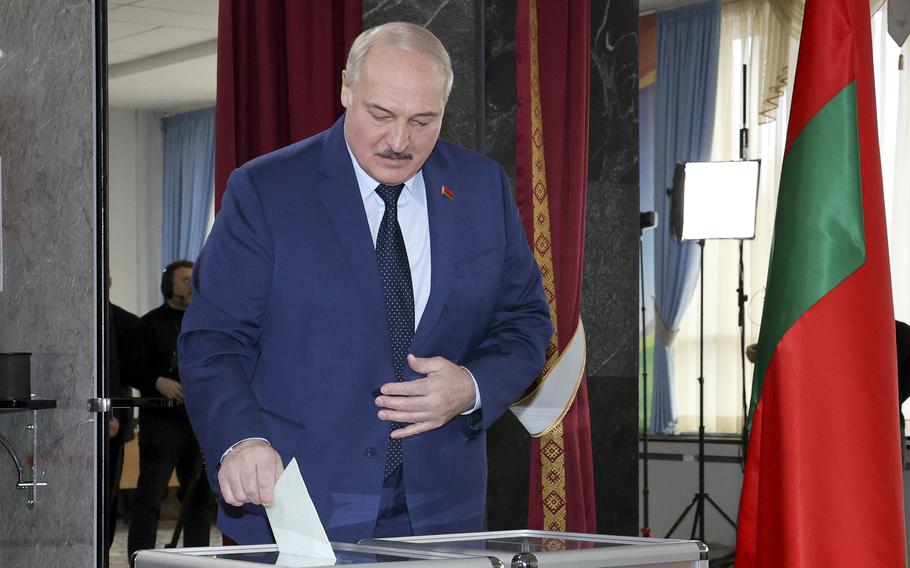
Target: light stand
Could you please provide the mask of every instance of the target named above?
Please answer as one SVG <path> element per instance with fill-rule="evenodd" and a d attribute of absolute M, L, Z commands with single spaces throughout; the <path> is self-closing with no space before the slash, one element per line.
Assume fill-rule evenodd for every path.
<path fill-rule="evenodd" d="M 690 535 L 690 539 L 696 539 L 696 527 L 698 540 L 705 542 L 705 501 L 711 504 L 718 513 L 736 530 L 737 526 L 733 519 L 705 492 L 705 436 L 704 413 L 704 253 L 705 239 L 698 239 L 700 259 L 700 272 L 701 276 L 700 289 L 699 324 L 699 375 L 698 379 L 699 391 L 699 419 L 698 442 L 698 469 L 699 489 L 689 504 L 681 513 L 668 532 L 666 538 L 670 538 L 676 529 L 694 505 L 696 510 Z"/>
<path fill-rule="evenodd" d="M 742 410 L 743 422 L 741 432 L 741 448 L 740 465 L 744 470 L 749 438 L 749 432 L 746 426 L 747 405 L 746 390 L 746 362 L 745 353 L 746 346 L 745 339 L 745 304 L 749 297 L 744 292 L 744 273 L 743 250 L 743 240 L 739 239 L 739 257 L 738 280 L 737 297 L 738 295 L 738 323 L 740 334 L 740 347 L 739 351 L 741 364 Z"/>
<path fill-rule="evenodd" d="M 743 422 L 741 429 L 741 456 L 740 465 L 744 471 L 749 439 L 749 432 L 746 426 L 747 409 L 745 339 L 746 330 L 745 325 L 745 305 L 748 299 L 744 289 L 744 246 L 743 239 L 739 239 L 738 286 L 737 291 L 738 313 L 738 323 L 740 334 L 740 347 L 739 352 L 741 365 L 742 409 Z M 739 145 L 739 154 L 740 160 L 749 160 L 749 132 L 747 124 L 747 64 L 742 64 L 742 126 L 740 130 Z"/>
<path fill-rule="evenodd" d="M 695 506 L 695 514 L 690 538 L 697 538 L 705 542 L 705 501 L 711 504 L 720 515 L 735 529 L 737 525 L 705 491 L 704 365 L 704 248 L 706 239 L 741 239 L 754 237 L 754 228 L 759 162 L 741 161 L 704 163 L 692 162 L 678 164 L 675 172 L 672 207 L 672 229 L 680 241 L 696 240 L 699 246 L 700 288 L 699 323 L 699 399 L 698 468 L 699 490 L 671 527 L 667 535 L 669 539 L 691 509 Z"/>
<path fill-rule="evenodd" d="M 646 307 L 643 250 L 644 230 L 653 229 L 657 226 L 657 213 L 653 211 L 640 213 L 639 240 L 640 250 L 639 263 L 640 273 L 641 333 L 643 414 L 642 421 L 642 445 L 643 480 L 642 499 L 644 512 L 643 517 L 643 525 L 640 530 L 642 537 L 651 537 L 651 530 L 649 524 L 649 474 L 648 467 L 649 463 L 648 438 L 648 405 L 647 384 L 648 386 L 646 339 Z"/>

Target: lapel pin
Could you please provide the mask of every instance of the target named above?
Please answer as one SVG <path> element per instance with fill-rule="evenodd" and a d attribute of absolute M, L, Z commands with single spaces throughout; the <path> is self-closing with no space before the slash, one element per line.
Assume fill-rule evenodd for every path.
<path fill-rule="evenodd" d="M 442 185 L 441 190 L 441 195 L 451 200 L 455 200 L 455 194 L 447 187 Z"/>

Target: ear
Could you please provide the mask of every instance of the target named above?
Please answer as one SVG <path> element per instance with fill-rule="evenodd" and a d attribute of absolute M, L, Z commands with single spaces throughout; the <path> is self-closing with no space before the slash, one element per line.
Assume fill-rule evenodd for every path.
<path fill-rule="evenodd" d="M 342 79 L 340 97 L 340 101 L 343 107 L 347 110 L 350 106 L 352 101 L 352 90 L 348 76 L 347 71 L 343 69 L 342 74 Z"/>

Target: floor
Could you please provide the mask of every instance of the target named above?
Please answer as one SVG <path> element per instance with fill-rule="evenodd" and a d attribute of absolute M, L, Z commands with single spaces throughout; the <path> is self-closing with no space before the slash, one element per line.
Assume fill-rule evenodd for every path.
<path fill-rule="evenodd" d="M 156 548 L 164 548 L 165 544 L 171 541 L 176 523 L 176 519 L 179 507 L 173 490 L 169 490 L 169 494 L 162 506 L 162 512 L 156 540 Z M 116 532 L 110 551 L 110 568 L 129 568 L 127 552 L 128 523 L 121 521 L 117 524 Z M 222 542 L 222 535 L 212 523 L 210 546 L 220 546 Z M 182 537 L 178 542 L 178 546 L 182 546 Z"/>
<path fill-rule="evenodd" d="M 124 523 L 118 523 L 116 534 L 110 552 L 110 568 L 129 568 L 129 564 L 127 556 L 127 541 L 128 525 Z M 156 548 L 162 548 L 171 540 L 176 521 L 172 520 L 165 520 L 160 523 L 159 527 Z M 211 546 L 221 546 L 221 534 L 213 525 L 210 540 Z M 182 537 L 178 543 L 178 547 L 182 545 Z"/>

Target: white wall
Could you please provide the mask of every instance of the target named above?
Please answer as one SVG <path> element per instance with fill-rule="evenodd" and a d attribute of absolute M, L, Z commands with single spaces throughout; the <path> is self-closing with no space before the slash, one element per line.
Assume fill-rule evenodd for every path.
<path fill-rule="evenodd" d="M 110 267 L 113 283 L 110 293 L 112 302 L 138 315 L 142 315 L 162 302 L 159 289 L 162 266 L 161 251 L 163 163 L 163 143 L 160 114 L 148 111 L 112 108 L 109 114 L 109 197 L 108 208 Z"/>
<path fill-rule="evenodd" d="M 648 444 L 649 462 L 649 524 L 654 537 L 665 538 L 669 529 L 698 491 L 698 447 L 695 441 L 652 442 Z M 736 522 L 738 514 L 738 508 L 743 476 L 740 464 L 705 460 L 705 492 Z M 730 552 L 735 546 L 736 532 L 717 512 L 713 506 L 706 504 L 706 542 L 717 552 Z M 739 443 L 706 443 L 705 456 L 718 457 L 723 460 L 735 460 L 739 455 Z M 904 464 L 904 501 L 905 525 L 910 528 L 910 472 Z M 689 512 L 671 537 L 688 539 L 691 533 L 695 510 Z M 639 463 L 640 481 L 639 501 L 640 525 L 644 525 L 644 509 L 641 502 L 641 490 L 643 486 L 642 459 Z"/>
<path fill-rule="evenodd" d="M 698 444 L 693 441 L 658 442 L 653 440 L 648 445 L 650 458 L 648 463 L 649 475 L 649 524 L 654 537 L 665 538 L 671 527 L 699 490 L 698 475 Z M 738 503 L 742 481 L 742 469 L 737 460 L 739 453 L 739 445 L 732 443 L 706 443 L 705 453 L 708 457 L 734 461 L 730 462 L 705 461 L 705 491 L 734 522 L 738 513 Z M 718 544 L 731 549 L 735 546 L 736 530 L 727 523 L 712 505 L 706 503 L 706 515 L 705 532 L 709 546 Z M 695 513 L 694 506 L 673 533 L 672 538 L 690 539 Z M 644 510 L 640 497 L 640 524 L 644 522 Z M 642 463 L 640 459 L 640 489 L 643 488 Z"/>

